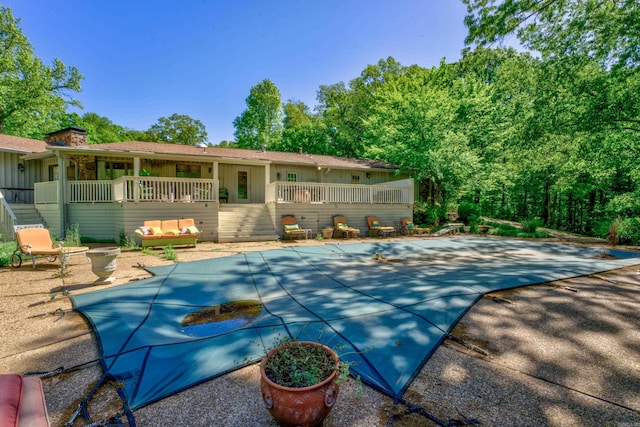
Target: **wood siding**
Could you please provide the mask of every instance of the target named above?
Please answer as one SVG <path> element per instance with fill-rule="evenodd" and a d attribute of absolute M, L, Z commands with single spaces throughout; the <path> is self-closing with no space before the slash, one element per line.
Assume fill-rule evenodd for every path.
<path fill-rule="evenodd" d="M 33 184 L 41 179 L 41 170 L 39 166 L 39 162 L 29 161 L 25 162 L 19 159 L 25 153 L 17 153 L 0 151 L 0 189 L 8 203 L 33 203 L 34 192 L 33 191 Z M 19 163 L 25 168 L 21 171 L 18 168 Z"/>
<path fill-rule="evenodd" d="M 276 222 L 275 227 L 279 234 L 282 235 L 281 217 L 288 215 L 294 215 L 301 226 L 306 229 L 312 229 L 314 238 L 323 227 L 333 227 L 333 216 L 342 215 L 347 218 L 349 226 L 359 228 L 362 236 L 366 236 L 368 229 L 366 217 L 372 215 L 377 216 L 381 224 L 394 226 L 397 230 L 401 230 L 401 220 L 405 217 L 412 218 L 413 205 L 395 205 L 373 204 L 368 205 L 340 204 L 315 205 L 309 204 L 271 204 L 274 208 L 273 218 Z"/>
<path fill-rule="evenodd" d="M 97 239 L 112 239 L 118 244 L 122 233 L 133 238 L 135 229 L 141 226 L 145 220 L 157 220 L 193 218 L 197 227 L 201 232 L 199 241 L 215 241 L 217 238 L 218 220 L 216 203 L 194 203 L 190 204 L 174 203 L 151 203 L 105 204 L 68 204 L 67 220 L 68 224 L 78 224 L 81 236 Z"/>

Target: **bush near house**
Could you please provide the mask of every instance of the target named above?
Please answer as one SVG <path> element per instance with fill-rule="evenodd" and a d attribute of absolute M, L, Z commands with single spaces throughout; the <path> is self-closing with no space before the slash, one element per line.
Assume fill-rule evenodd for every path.
<path fill-rule="evenodd" d="M 619 223 L 617 231 L 618 243 L 623 244 L 632 245 L 636 246 L 640 244 L 640 218 L 635 217 L 633 218 L 628 218 L 624 219 Z"/>
<path fill-rule="evenodd" d="M 9 265 L 10 261 L 10 257 L 16 248 L 16 242 L 0 242 L 0 266 L 4 266 Z"/>

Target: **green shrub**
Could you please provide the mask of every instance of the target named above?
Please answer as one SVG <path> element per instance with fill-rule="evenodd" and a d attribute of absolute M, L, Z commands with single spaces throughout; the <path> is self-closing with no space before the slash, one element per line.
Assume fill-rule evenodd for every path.
<path fill-rule="evenodd" d="M 466 223 L 471 223 L 472 218 L 479 218 L 481 214 L 481 210 L 479 205 L 473 203 L 467 202 L 463 202 L 459 204 L 458 209 L 459 221 Z"/>
<path fill-rule="evenodd" d="M 130 249 L 137 249 L 138 245 L 135 240 L 133 236 L 127 235 L 123 232 L 121 234 L 120 232 L 120 237 L 119 246 L 123 248 Z"/>
<path fill-rule="evenodd" d="M 0 242 L 0 266 L 5 266 L 10 264 L 10 259 L 12 255 L 16 248 L 16 242 Z"/>
<path fill-rule="evenodd" d="M 174 261 L 177 259 L 177 255 L 172 245 L 168 245 L 164 247 L 163 248 L 163 254 L 165 259 L 167 260 Z"/>
<path fill-rule="evenodd" d="M 632 218 L 626 218 L 620 222 L 617 230 L 618 242 L 622 244 L 627 244 L 636 246 L 640 244 L 640 218 L 636 217 Z"/>
<path fill-rule="evenodd" d="M 414 202 L 413 218 L 415 224 L 423 225 L 427 225 L 438 224 L 440 221 L 440 219 L 446 219 L 446 210 L 444 207 L 437 205 L 431 205 L 425 202 Z"/>
<path fill-rule="evenodd" d="M 66 226 L 65 231 L 64 246 L 71 247 L 76 247 L 81 246 L 81 240 L 79 230 L 79 224 L 70 224 Z"/>
<path fill-rule="evenodd" d="M 506 237 L 531 238 L 545 238 L 550 237 L 548 233 L 536 231 L 532 232 L 528 232 L 521 229 L 508 224 L 490 223 L 493 228 L 489 230 L 488 234 L 501 236 Z"/>
<path fill-rule="evenodd" d="M 535 233 L 537 229 L 538 228 L 542 225 L 542 221 L 541 220 L 536 218 L 531 218 L 533 219 L 527 219 L 523 221 L 521 225 L 522 227 L 522 231 L 526 233 Z"/>

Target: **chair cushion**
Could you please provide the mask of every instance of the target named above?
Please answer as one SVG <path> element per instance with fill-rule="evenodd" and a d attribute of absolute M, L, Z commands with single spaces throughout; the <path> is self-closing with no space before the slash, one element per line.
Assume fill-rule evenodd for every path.
<path fill-rule="evenodd" d="M 344 223 L 337 223 L 336 226 L 338 229 L 344 229 L 348 228 L 348 225 Z"/>
<path fill-rule="evenodd" d="M 195 223 L 193 219 L 191 218 L 185 218 L 187 219 L 182 219 L 178 220 L 178 228 L 182 229 L 183 228 L 193 226 L 195 226 Z"/>
<path fill-rule="evenodd" d="M 283 226 L 285 231 L 292 231 L 299 230 L 300 228 L 298 224 L 286 224 Z"/>
<path fill-rule="evenodd" d="M 16 238 L 19 246 L 31 245 L 30 251 L 34 253 L 41 251 L 47 251 L 53 249 L 53 244 L 48 230 L 43 228 L 27 228 L 16 231 Z"/>
<path fill-rule="evenodd" d="M 20 402 L 22 398 L 23 388 L 23 381 L 21 376 L 16 374 L 6 374 L 4 375 L 0 375 L 0 426 L 17 426 L 19 421 Z"/>
<path fill-rule="evenodd" d="M 372 227 L 380 227 L 379 221 L 375 220 L 373 221 L 372 222 Z"/>
<path fill-rule="evenodd" d="M 150 227 L 148 228 L 157 227 L 161 227 L 162 221 L 158 220 L 150 220 L 148 221 L 144 221 L 143 226 Z"/>
<path fill-rule="evenodd" d="M 37 377 L 23 377 L 23 395 L 20 407 L 20 412 L 19 427 L 31 427 L 50 426 L 41 380 Z"/>
<path fill-rule="evenodd" d="M 169 231 L 175 230 L 179 230 L 178 220 L 163 220 L 161 226 L 163 233 L 168 234 Z"/>

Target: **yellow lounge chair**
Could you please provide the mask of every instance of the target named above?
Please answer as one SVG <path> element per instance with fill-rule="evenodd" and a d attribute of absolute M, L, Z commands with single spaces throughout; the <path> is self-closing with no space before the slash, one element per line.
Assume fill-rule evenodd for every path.
<path fill-rule="evenodd" d="M 384 226 L 380 225 L 379 221 L 377 216 L 367 216 L 367 221 L 369 229 L 369 237 L 389 235 L 393 234 L 395 237 L 396 233 L 395 227 L 391 226 Z"/>
<path fill-rule="evenodd" d="M 30 256 L 32 260 L 32 265 L 35 270 L 35 256 L 45 256 L 49 262 L 54 262 L 58 257 L 62 257 L 61 262 L 66 263 L 69 256 L 77 254 L 85 254 L 90 249 L 87 247 L 71 247 L 55 246 L 52 241 L 48 230 L 41 227 L 20 228 L 17 226 L 15 232 L 17 243 L 17 247 L 11 257 L 11 266 L 18 269 L 22 263 L 22 255 Z"/>
<path fill-rule="evenodd" d="M 281 221 L 283 229 L 283 240 L 287 235 L 291 241 L 295 236 L 304 236 L 306 241 L 308 231 L 300 227 L 295 217 L 290 215 L 282 217 Z"/>
<path fill-rule="evenodd" d="M 352 237 L 358 237 L 360 233 L 360 229 L 351 227 L 348 226 L 347 222 L 346 217 L 341 215 L 337 215 L 333 217 L 334 227 L 334 238 L 337 237 L 347 238 Z"/>
<path fill-rule="evenodd" d="M 403 234 L 411 236 L 412 235 L 421 235 L 424 233 L 429 233 L 431 228 L 425 228 L 416 226 L 410 218 L 404 218 L 401 220 L 402 226 Z"/>

